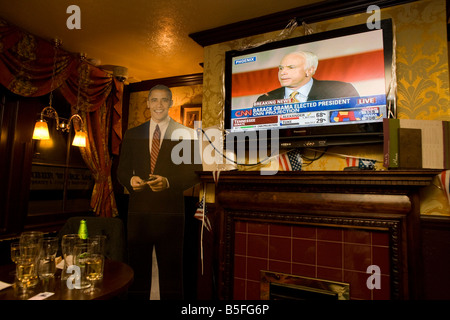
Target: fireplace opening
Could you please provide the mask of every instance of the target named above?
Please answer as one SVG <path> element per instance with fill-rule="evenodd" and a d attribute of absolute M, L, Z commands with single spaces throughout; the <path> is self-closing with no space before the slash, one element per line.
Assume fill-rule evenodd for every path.
<path fill-rule="evenodd" d="M 338 300 L 338 294 L 335 292 L 314 288 L 307 287 L 299 285 L 293 285 L 274 283 L 270 283 L 270 288 L 269 299 L 272 300 Z"/>
<path fill-rule="evenodd" d="M 262 300 L 349 300 L 349 293 L 350 285 L 347 283 L 331 281 L 323 279 L 304 277 L 281 273 L 266 271 L 261 271 L 261 279 L 260 286 L 261 294 L 260 296 Z"/>

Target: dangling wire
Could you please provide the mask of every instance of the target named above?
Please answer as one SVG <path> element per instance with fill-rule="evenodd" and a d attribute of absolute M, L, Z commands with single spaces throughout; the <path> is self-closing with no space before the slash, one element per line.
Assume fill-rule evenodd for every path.
<path fill-rule="evenodd" d="M 305 35 L 309 35 L 313 33 L 314 32 L 312 28 L 304 21 L 302 23 L 302 27 L 303 25 Z"/>
<path fill-rule="evenodd" d="M 54 86 L 56 73 L 57 57 L 58 53 L 58 49 L 61 44 L 61 40 L 56 38 L 55 40 L 54 38 L 54 51 L 53 66 L 52 73 L 51 84 L 49 100 L 49 106 L 52 107 L 53 96 L 53 92 L 55 88 Z"/>

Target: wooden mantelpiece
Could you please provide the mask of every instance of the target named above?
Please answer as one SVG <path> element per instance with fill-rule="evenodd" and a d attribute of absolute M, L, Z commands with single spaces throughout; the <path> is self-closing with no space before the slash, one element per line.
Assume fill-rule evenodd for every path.
<path fill-rule="evenodd" d="M 211 252 L 218 281 L 217 296 L 221 299 L 233 299 L 233 284 L 235 228 L 237 222 L 244 221 L 296 225 L 368 230 L 387 233 L 389 237 L 389 263 L 390 299 L 420 299 L 423 292 L 420 229 L 420 189 L 432 184 L 434 177 L 441 172 L 437 170 L 403 171 L 328 171 L 279 172 L 274 175 L 262 175 L 258 172 L 241 172 L 235 171 L 221 172 L 216 185 L 211 172 L 201 172 L 200 176 L 203 182 L 215 186 L 215 204 L 209 207 L 215 207 L 215 215 L 211 214 L 213 219 L 215 249 Z"/>

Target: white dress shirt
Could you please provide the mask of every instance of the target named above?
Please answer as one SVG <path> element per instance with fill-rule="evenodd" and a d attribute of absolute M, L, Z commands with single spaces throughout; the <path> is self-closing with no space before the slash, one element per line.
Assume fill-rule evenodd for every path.
<path fill-rule="evenodd" d="M 300 101 L 298 102 L 306 102 L 310 91 L 312 87 L 313 83 L 313 79 L 311 77 L 310 81 L 303 86 L 296 90 L 293 90 L 289 88 L 285 87 L 285 99 L 289 99 L 292 92 L 296 91 L 300 93 L 296 97 L 296 99 Z"/>

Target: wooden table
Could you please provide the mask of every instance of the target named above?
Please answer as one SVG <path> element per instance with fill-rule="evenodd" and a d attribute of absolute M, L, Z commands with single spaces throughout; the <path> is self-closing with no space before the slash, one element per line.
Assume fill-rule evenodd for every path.
<path fill-rule="evenodd" d="M 41 281 L 36 287 L 32 289 L 32 293 L 28 295 L 27 299 L 32 296 L 41 292 L 54 292 L 54 294 L 45 300 L 106 300 L 116 297 L 125 292 L 132 282 L 134 277 L 134 273 L 131 267 L 124 263 L 118 261 L 106 260 L 104 268 L 104 275 L 103 280 L 99 281 L 95 286 L 101 290 L 93 294 L 89 294 L 83 293 L 83 289 L 69 289 L 65 280 L 61 280 L 61 270 L 58 270 L 54 278 L 46 281 Z M 14 283 L 14 277 L 13 273 L 15 268 L 14 264 L 0 266 L 0 281 L 8 283 Z M 20 300 L 13 286 L 0 291 L 0 300 Z"/>

